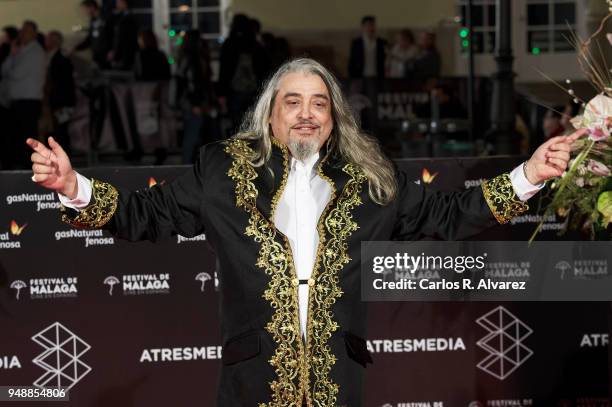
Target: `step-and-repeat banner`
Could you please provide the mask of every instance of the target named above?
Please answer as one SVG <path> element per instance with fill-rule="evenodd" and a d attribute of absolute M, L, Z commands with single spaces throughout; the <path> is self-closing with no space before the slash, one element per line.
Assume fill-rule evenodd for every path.
<path fill-rule="evenodd" d="M 47 404 L 66 406 L 214 406 L 221 352 L 217 301 L 218 295 L 215 255 L 204 235 L 189 239 L 178 236 L 159 243 L 133 243 L 117 240 L 105 232 L 76 230 L 60 222 L 57 198 L 31 182 L 29 172 L 0 173 L 0 385 L 61 386 L 70 388 L 70 401 Z M 609 329 L 612 311 L 609 303 L 493 302 L 466 303 L 440 302 L 373 302 L 369 304 L 367 344 L 375 362 L 366 368 L 365 406 L 386 407 L 428 406 L 463 407 L 508 406 L 609 406 Z M 456 190 L 478 186 L 483 179 L 513 168 L 520 160 L 500 157 L 485 159 L 412 160 L 399 162 L 416 180 L 433 188 Z M 167 183 L 187 169 L 182 167 L 84 169 L 82 173 L 133 189 L 147 188 L 156 183 Z M 531 200 L 532 213 L 517 218 L 509 225 L 497 227 L 475 238 L 491 240 L 527 240 L 540 218 L 537 214 L 538 198 Z M 563 222 L 555 218 L 545 219 L 543 239 L 554 240 Z M 522 264 L 507 263 L 499 273 L 525 273 Z"/>

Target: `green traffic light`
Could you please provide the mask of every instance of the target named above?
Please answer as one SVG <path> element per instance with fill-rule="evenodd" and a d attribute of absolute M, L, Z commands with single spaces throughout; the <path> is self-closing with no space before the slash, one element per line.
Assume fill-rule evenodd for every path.
<path fill-rule="evenodd" d="M 542 52 L 541 51 L 539 47 L 533 47 L 531 51 L 532 54 L 534 55 L 538 55 Z"/>
<path fill-rule="evenodd" d="M 173 57 L 169 57 L 168 59 L 168 63 L 171 65 L 175 64 L 176 61 L 175 60 Z"/>
<path fill-rule="evenodd" d="M 461 45 L 462 43 L 462 47 L 467 48 L 469 47 L 469 40 L 465 39 L 463 41 L 462 39 Z"/>
<path fill-rule="evenodd" d="M 168 34 L 171 38 L 172 37 L 176 36 L 176 31 L 172 29 L 170 30 L 169 30 Z"/>
<path fill-rule="evenodd" d="M 460 37 L 463 38 L 467 38 L 469 34 L 469 29 L 465 28 L 462 28 L 459 32 Z"/>

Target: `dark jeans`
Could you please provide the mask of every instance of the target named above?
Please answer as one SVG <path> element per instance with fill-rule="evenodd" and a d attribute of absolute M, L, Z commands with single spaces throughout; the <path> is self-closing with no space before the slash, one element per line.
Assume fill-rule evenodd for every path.
<path fill-rule="evenodd" d="M 27 146 L 25 142 L 27 138 L 38 139 L 38 126 L 41 113 L 42 104 L 40 100 L 27 100 L 14 100 L 11 104 L 9 111 L 9 122 L 11 122 L 11 130 L 8 142 L 8 149 L 6 169 L 26 169 L 31 167 L 30 161 L 31 149 Z"/>

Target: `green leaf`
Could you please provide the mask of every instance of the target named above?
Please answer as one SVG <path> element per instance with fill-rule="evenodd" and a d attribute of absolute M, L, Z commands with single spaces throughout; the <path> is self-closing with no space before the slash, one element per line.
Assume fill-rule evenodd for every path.
<path fill-rule="evenodd" d="M 605 191 L 598 196 L 597 203 L 597 209 L 603 216 L 603 221 L 606 225 L 612 221 L 612 191 Z"/>

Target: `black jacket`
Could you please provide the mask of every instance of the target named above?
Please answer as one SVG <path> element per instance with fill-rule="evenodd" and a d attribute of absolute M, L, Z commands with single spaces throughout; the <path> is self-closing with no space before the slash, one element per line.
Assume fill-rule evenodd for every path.
<path fill-rule="evenodd" d="M 241 55 L 246 55 L 250 58 L 254 77 L 259 87 L 264 82 L 269 72 L 269 67 L 268 58 L 265 49 L 255 39 L 245 35 L 236 35 L 229 37 L 223 44 L 220 51 L 219 70 L 218 93 L 221 96 L 227 96 L 237 91 L 232 88 L 232 82 L 238 66 Z M 256 93 L 260 89 L 255 88 L 251 93 Z"/>
<path fill-rule="evenodd" d="M 138 48 L 138 35 L 139 29 L 138 22 L 131 12 L 123 12 L 113 15 L 113 45 L 112 50 L 114 54 L 112 64 L 113 68 L 124 70 L 132 70 Z"/>
<path fill-rule="evenodd" d="M 332 196 L 319 224 L 320 241 L 315 266 L 310 280 L 307 343 L 301 340 L 298 310 L 297 280 L 288 239 L 272 224 L 273 212 L 284 187 L 289 169 L 289 154 L 286 147 L 274 144 L 269 167 L 276 176 L 272 177 L 267 168 L 253 168 L 243 156 L 250 151 L 248 142 L 235 140 L 202 147 L 199 161 L 188 172 L 171 183 L 138 192 L 123 191 L 101 181 L 94 181 L 93 203 L 80 214 L 65 209 L 63 219 L 74 226 L 92 228 L 104 227 L 119 237 L 131 240 L 158 239 L 171 234 L 194 236 L 205 232 L 217 255 L 220 267 L 220 302 L 223 353 L 217 405 L 221 407 L 250 406 L 300 406 L 304 396 L 310 406 L 361 406 L 363 370 L 372 360 L 366 346 L 366 303 L 360 301 L 360 242 L 368 240 L 411 240 L 423 235 L 433 235 L 446 239 L 460 239 L 480 231 L 525 210 L 525 204 L 516 198 L 507 173 L 486 182 L 482 186 L 459 193 L 434 192 L 414 183 L 402 172 L 398 173 L 399 192 L 396 199 L 384 207 L 370 200 L 366 177 L 358 167 L 331 157 L 320 161 L 318 173 L 332 184 Z"/>
<path fill-rule="evenodd" d="M 75 85 L 73 73 L 73 65 L 69 58 L 63 55 L 59 49 L 51 59 L 48 66 L 45 87 L 49 105 L 52 111 L 67 107 L 71 107 L 75 106 Z"/>
<path fill-rule="evenodd" d="M 108 69 L 110 66 L 107 57 L 108 52 L 111 50 L 113 33 L 106 20 L 101 17 L 95 17 L 90 20 L 90 24 L 88 30 L 88 35 L 81 43 L 76 46 L 76 50 L 81 51 L 90 48 L 92 53 L 92 58 L 101 69 Z"/>
<path fill-rule="evenodd" d="M 166 81 L 171 79 L 171 74 L 169 62 L 165 53 L 157 49 L 142 49 L 137 52 L 135 62 L 135 76 L 138 81 Z"/>
<path fill-rule="evenodd" d="M 364 42 L 362 37 L 354 39 L 351 44 L 348 69 L 350 78 L 363 78 L 364 76 L 365 55 Z M 376 77 L 380 79 L 385 77 L 386 45 L 386 41 L 378 37 L 376 40 L 377 47 L 376 62 Z"/>

